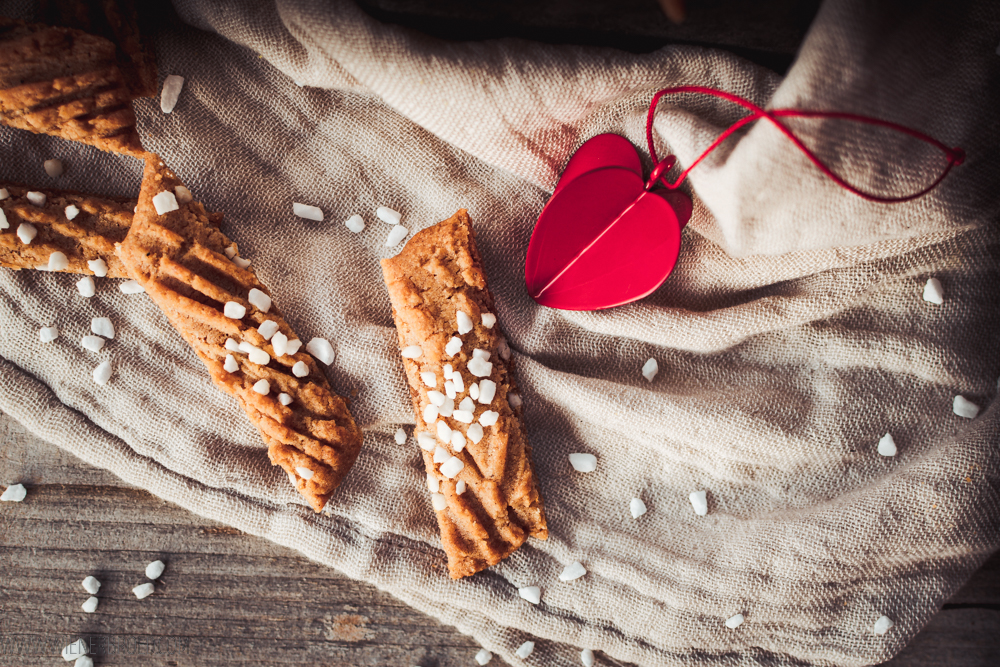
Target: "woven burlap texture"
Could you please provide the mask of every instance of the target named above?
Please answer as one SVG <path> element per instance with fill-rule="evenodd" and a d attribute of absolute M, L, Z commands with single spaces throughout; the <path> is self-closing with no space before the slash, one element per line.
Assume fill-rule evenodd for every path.
<path fill-rule="evenodd" d="M 863 665 L 885 660 L 900 650 L 998 545 L 998 289 L 997 106 L 1000 20 L 990 4 L 927 2 L 900 15 L 866 0 L 830 0 L 821 10 L 791 71 L 784 78 L 719 50 L 672 46 L 646 55 L 517 41 L 447 42 L 376 22 L 347 1 L 177 2 L 187 25 L 165 25 L 154 40 L 160 72 L 187 78 L 177 108 L 167 116 L 153 99 L 136 103 L 142 138 L 224 222 L 302 339 L 326 336 L 338 354 L 327 373 L 366 433 L 357 464 L 320 517 L 306 508 L 233 400 L 215 389 L 201 363 L 145 295 L 126 296 L 105 278 L 91 300 L 78 296 L 74 276 L 0 270 L 0 407 L 36 434 L 180 506 L 292 548 L 388 592 L 467 633 L 514 665 L 577 665 L 581 646 L 638 665 Z M 772 126 L 757 122 L 691 174 L 695 208 L 676 271 L 652 297 L 608 312 L 572 313 L 539 308 L 525 293 L 522 267 L 533 224 L 574 148 L 607 130 L 627 136 L 645 156 L 644 115 L 654 90 L 680 84 L 714 86 L 770 106 L 850 110 L 909 124 L 968 151 L 969 159 L 928 197 L 899 206 L 868 203 L 823 178 Z M 511 342 L 551 533 L 547 542 L 532 540 L 500 566 L 458 582 L 449 580 L 412 427 L 413 417 L 378 259 L 399 250 L 383 247 L 389 227 L 373 215 L 380 204 L 397 209 L 412 232 L 469 208 L 502 325 Z M 829 121 L 797 121 L 794 128 L 851 182 L 874 190 L 914 189 L 938 168 L 929 153 L 877 131 Z M 141 164 L 81 146 L 3 128 L 0 177 L 42 187 L 54 184 L 42 171 L 42 159 L 61 157 L 68 169 L 57 185 L 108 194 L 137 194 Z M 689 96 L 663 100 L 656 119 L 658 150 L 689 164 L 740 112 L 719 101 Z M 79 347 L 93 316 L 111 316 L 119 334 L 97 356 Z M 576 474 L 566 458 L 572 451 L 596 454 L 597 471 Z M 936 306 L 920 298 L 930 276 L 942 280 L 946 301 Z M 975 421 L 952 414 L 956 394 L 983 406 Z M 293 217 L 294 200 L 323 208 L 323 223 Z M 111 383 L 98 388 L 90 374 L 103 358 L 115 366 Z M 707 490 L 710 514 L 696 517 L 687 497 L 693 490 Z M 879 457 L 875 445 L 889 431 L 900 448 L 895 458 Z M 557 574 L 578 559 L 589 574 L 562 584 Z M 530 605 L 516 591 L 527 584 L 541 586 L 542 604 Z M 62 331 L 55 343 L 39 344 L 38 329 L 53 324 Z M 872 624 L 884 613 L 896 623 L 885 636 L 873 635 Z M 635 521 L 628 512 L 631 497 L 643 498 L 650 511 Z M 356 236 L 341 223 L 357 212 L 368 226 Z M 650 356 L 661 369 L 651 384 L 639 372 Z M 513 654 L 526 639 L 537 643 L 527 661 Z M 412 437 L 400 447 L 391 436 L 402 425 Z M 723 625 L 736 612 L 747 618 L 736 631 Z"/>

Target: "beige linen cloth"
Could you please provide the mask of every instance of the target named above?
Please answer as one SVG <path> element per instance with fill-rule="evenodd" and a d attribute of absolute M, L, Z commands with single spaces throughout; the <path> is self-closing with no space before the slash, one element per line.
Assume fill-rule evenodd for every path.
<path fill-rule="evenodd" d="M 579 646 L 597 650 L 600 665 L 614 660 L 649 665 L 866 665 L 898 652 L 998 545 L 998 318 L 998 8 L 991 3 L 927 2 L 899 14 L 866 0 L 828 0 L 785 79 L 722 51 L 674 46 L 646 55 L 517 41 L 445 42 L 374 21 L 346 0 L 201 1 L 177 0 L 177 10 L 192 27 L 166 27 L 154 37 L 160 73 L 186 77 L 178 107 L 167 116 L 152 99 L 137 104 L 141 134 L 209 207 L 226 212 L 225 225 L 302 338 L 328 337 L 338 353 L 328 375 L 366 432 L 359 461 L 321 516 L 305 507 L 233 400 L 216 390 L 199 361 L 146 296 L 125 296 L 106 278 L 90 300 L 77 295 L 74 276 L 0 270 L 0 407 L 37 434 L 183 507 L 292 548 L 384 590 L 465 632 L 514 665 L 579 665 Z M 525 293 L 522 265 L 533 224 L 574 148 L 598 132 L 621 132 L 645 154 L 644 114 L 655 89 L 682 84 L 716 86 L 770 106 L 849 110 L 912 125 L 968 152 L 968 161 L 926 198 L 899 205 L 873 204 L 837 188 L 765 121 L 740 134 L 691 175 L 695 209 L 675 272 L 658 292 L 638 303 L 604 312 L 574 313 L 539 308 Z M 412 435 L 413 418 L 379 265 L 389 227 L 373 215 L 379 204 L 397 209 L 411 233 L 469 207 L 503 327 L 511 340 L 551 533 L 488 571 L 458 582 L 449 580 L 417 446 L 392 441 L 400 425 Z M 915 190 L 936 172 L 931 153 L 877 130 L 831 121 L 795 121 L 794 128 L 852 183 L 884 192 Z M 80 146 L 3 128 L 0 175 L 48 187 L 41 160 L 59 156 L 68 167 L 58 185 L 113 194 L 137 193 L 140 164 Z M 663 100 L 655 124 L 660 149 L 687 164 L 741 113 L 724 102 L 687 96 Z M 93 316 L 111 316 L 119 335 L 97 356 L 79 346 Z M 575 451 L 597 455 L 596 472 L 575 473 L 566 458 Z M 952 414 L 956 394 L 983 407 L 973 421 Z M 293 217 L 294 200 L 323 208 L 322 223 Z M 565 564 L 580 560 L 589 574 L 569 584 L 557 580 Z M 92 383 L 91 370 L 110 358 L 115 375 L 104 388 Z M 931 275 L 944 285 L 942 306 L 920 298 Z M 708 491 L 709 515 L 696 516 L 687 497 L 694 490 Z M 900 449 L 893 459 L 877 455 L 876 443 L 889 432 Z M 530 605 L 516 591 L 527 584 L 541 586 L 542 604 Z M 341 223 L 357 212 L 368 226 L 356 236 Z M 61 338 L 43 346 L 37 329 L 57 325 Z M 639 372 L 650 356 L 661 369 L 651 384 Z M 896 623 L 883 637 L 871 629 L 882 614 Z M 628 513 L 632 496 L 650 508 L 638 521 Z M 526 639 L 537 643 L 527 661 L 513 654 Z M 747 621 L 733 631 L 723 621 L 739 612 Z"/>

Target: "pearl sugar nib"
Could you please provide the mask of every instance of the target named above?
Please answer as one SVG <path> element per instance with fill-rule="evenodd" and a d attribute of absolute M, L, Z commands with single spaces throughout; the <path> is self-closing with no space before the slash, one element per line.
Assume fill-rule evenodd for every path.
<path fill-rule="evenodd" d="M 482 649 L 475 655 L 474 659 L 480 666 L 488 664 L 491 660 L 493 656 L 487 649 Z"/>
<path fill-rule="evenodd" d="M 101 582 L 92 576 L 88 576 L 82 581 L 82 585 L 85 590 L 92 595 L 96 595 L 101 587 Z"/>
<path fill-rule="evenodd" d="M 571 465 L 576 471 L 586 473 L 593 472 L 596 468 L 597 460 L 595 455 L 584 453 L 574 453 L 569 455 L 569 460 Z"/>
<path fill-rule="evenodd" d="M 531 641 L 526 641 L 515 651 L 515 655 L 523 660 L 529 657 L 533 651 L 535 646 L 535 643 Z"/>
<path fill-rule="evenodd" d="M 408 234 L 408 230 L 402 225 L 395 225 L 390 231 L 387 237 L 385 244 L 386 247 L 394 247 L 404 240 Z"/>
<path fill-rule="evenodd" d="M 595 663 L 595 657 L 593 651 L 590 649 L 584 649 L 581 653 L 581 661 L 584 667 L 593 667 Z"/>
<path fill-rule="evenodd" d="M 8 486 L 0 496 L 0 501 L 11 502 L 20 502 L 24 500 L 26 496 L 26 488 L 21 484 L 15 484 Z"/>
<path fill-rule="evenodd" d="M 969 419 L 973 419 L 979 414 L 980 408 L 979 406 L 960 395 L 956 395 L 953 400 L 953 412 L 958 416 Z"/>
<path fill-rule="evenodd" d="M 165 569 L 165 564 L 159 559 L 148 564 L 145 569 L 146 578 L 153 580 L 158 579 Z"/>
<path fill-rule="evenodd" d="M 540 588 L 536 586 L 528 586 L 517 589 L 520 597 L 533 604 L 540 604 L 541 595 Z"/>
<path fill-rule="evenodd" d="M 85 276 L 75 283 L 78 290 L 79 294 L 85 298 L 93 297 L 96 293 L 96 285 L 92 276 Z"/>
<path fill-rule="evenodd" d="M 897 451 L 897 447 L 891 434 L 887 433 L 879 440 L 877 448 L 878 454 L 884 457 L 892 457 L 896 455 Z"/>
<path fill-rule="evenodd" d="M 155 589 L 153 583 L 145 583 L 140 585 L 133 588 L 132 591 L 137 599 L 143 599 L 147 597 L 153 593 Z"/>
<path fill-rule="evenodd" d="M 81 605 L 82 610 L 86 613 L 94 613 L 98 606 L 99 600 L 97 597 L 91 596 Z"/>
<path fill-rule="evenodd" d="M 405 430 L 402 428 L 398 428 L 394 435 L 395 442 L 400 445 L 404 445 L 407 439 Z"/>
<path fill-rule="evenodd" d="M 874 634 L 879 636 L 884 635 L 894 626 L 894 622 L 889 617 L 882 615 L 875 623 L 873 627 Z"/>
<path fill-rule="evenodd" d="M 630 511 L 633 518 L 637 519 L 647 512 L 647 508 L 644 502 L 640 498 L 634 497 L 630 502 Z"/>
<path fill-rule="evenodd" d="M 177 75 L 168 75 L 164 81 L 161 96 L 160 106 L 163 113 L 168 114 L 174 110 L 184 83 L 184 77 Z"/>
<path fill-rule="evenodd" d="M 695 491 L 690 494 L 689 498 L 695 512 L 699 516 L 704 516 L 708 514 L 707 491 Z"/>
<path fill-rule="evenodd" d="M 115 329 L 110 319 L 106 317 L 98 317 L 96 318 L 92 318 L 91 327 L 92 334 L 93 333 L 108 339 L 114 339 L 115 335 Z"/>
<path fill-rule="evenodd" d="M 575 580 L 585 575 L 587 571 L 583 565 L 578 560 L 566 566 L 559 576 L 560 581 L 567 582 Z"/>
<path fill-rule="evenodd" d="M 943 288 L 939 279 L 931 277 L 927 281 L 923 290 L 923 299 L 928 302 L 938 305 L 943 304 Z"/>
<path fill-rule="evenodd" d="M 42 343 L 48 343 L 58 338 L 59 334 L 58 328 L 54 326 L 50 327 L 46 327 L 39 330 L 39 338 Z"/>
<path fill-rule="evenodd" d="M 652 382 L 659 370 L 657 361 L 653 358 L 649 358 L 642 367 L 642 375 L 648 382 Z"/>
<path fill-rule="evenodd" d="M 344 222 L 345 226 L 353 233 L 358 234 L 362 232 L 365 228 L 365 223 L 360 215 L 353 215 Z"/>
<path fill-rule="evenodd" d="M 386 223 L 394 226 L 400 224 L 401 216 L 402 214 L 390 208 L 383 206 L 376 209 L 376 214 L 379 219 Z"/>
<path fill-rule="evenodd" d="M 310 353 L 315 358 L 327 365 L 333 364 L 335 354 L 331 344 L 325 338 L 314 337 L 306 346 L 306 351 Z"/>
<path fill-rule="evenodd" d="M 166 190 L 154 196 L 152 201 L 157 214 L 162 216 L 167 213 L 174 211 L 179 210 L 179 205 L 173 192 Z"/>
<path fill-rule="evenodd" d="M 60 176 L 64 173 L 64 167 L 62 162 L 57 159 L 44 160 L 43 167 L 47 175 L 52 178 L 56 178 Z"/>
<path fill-rule="evenodd" d="M 295 202 L 293 204 L 293 214 L 298 217 L 310 220 L 321 222 L 324 217 L 323 211 L 319 207 Z"/>

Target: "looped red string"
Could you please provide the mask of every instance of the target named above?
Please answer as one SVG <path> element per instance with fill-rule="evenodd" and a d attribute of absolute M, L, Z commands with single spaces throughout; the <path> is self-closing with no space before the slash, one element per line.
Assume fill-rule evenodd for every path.
<path fill-rule="evenodd" d="M 655 168 L 650 184 L 658 180 L 669 189 L 676 189 L 687 176 L 704 158 L 741 127 L 762 118 L 768 119 L 786 136 L 827 176 L 843 188 L 867 200 L 884 203 L 895 203 L 909 201 L 923 196 L 940 184 L 954 166 L 961 165 L 966 157 L 963 149 L 949 147 L 933 137 L 914 129 L 896 123 L 862 115 L 844 112 L 783 109 L 765 110 L 745 99 L 727 92 L 700 86 L 681 86 L 658 91 L 652 99 L 647 117 L 646 134 L 648 146 Z M 941 175 L 931 184 L 917 193 L 901 197 L 883 197 L 863 191 L 848 183 L 830 169 L 786 126 L 780 121 L 779 117 L 830 118 L 848 120 L 887 128 L 926 142 L 942 151 L 947 159 L 947 165 Z M 750 115 L 739 120 L 728 128 L 673 182 L 666 180 L 665 172 L 671 167 L 659 168 L 661 164 L 656 155 L 652 133 L 655 109 L 662 96 L 675 93 L 696 93 L 712 95 L 737 104 L 751 111 Z M 673 160 L 673 156 L 668 156 L 664 161 Z"/>

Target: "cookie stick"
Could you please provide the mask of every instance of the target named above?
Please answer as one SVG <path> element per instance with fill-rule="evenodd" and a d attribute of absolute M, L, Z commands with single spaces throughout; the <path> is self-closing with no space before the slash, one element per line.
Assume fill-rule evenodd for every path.
<path fill-rule="evenodd" d="M 521 419 L 521 405 L 510 366 L 509 350 L 502 341 L 469 217 L 463 208 L 449 219 L 414 235 L 399 255 L 381 262 L 392 306 L 416 417 L 418 440 L 421 446 L 432 495 L 452 578 L 460 578 L 490 567 L 515 551 L 529 535 L 541 539 L 548 537 L 544 509 L 531 462 L 531 451 Z M 455 396 L 448 399 L 446 365 Z"/>
<path fill-rule="evenodd" d="M 131 278 L 139 283 L 204 362 L 215 384 L 235 398 L 264 438 L 272 464 L 280 465 L 316 512 L 320 512 L 354 462 L 362 445 L 362 433 L 349 413 L 345 400 L 332 392 L 321 369 L 311 355 L 291 349 L 297 338 L 250 267 L 242 268 L 228 258 L 225 251 L 233 245 L 220 230 L 212 227 L 200 201 L 177 203 L 175 194 L 182 183 L 156 155 L 148 154 L 138 205 L 129 233 L 118 253 Z"/>

